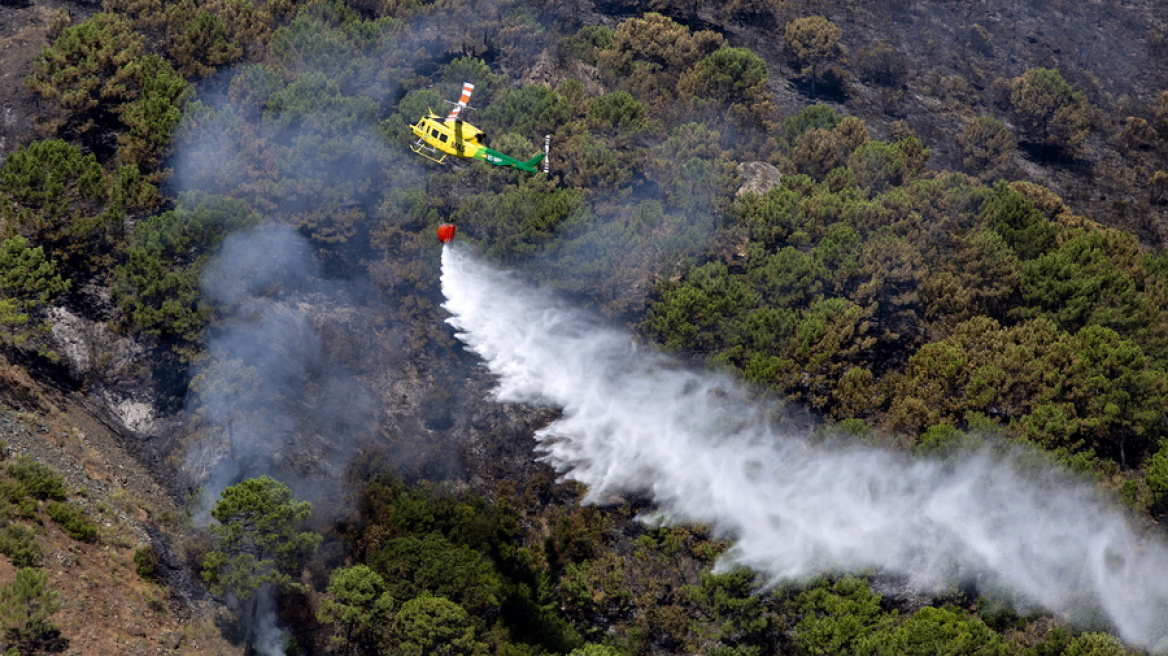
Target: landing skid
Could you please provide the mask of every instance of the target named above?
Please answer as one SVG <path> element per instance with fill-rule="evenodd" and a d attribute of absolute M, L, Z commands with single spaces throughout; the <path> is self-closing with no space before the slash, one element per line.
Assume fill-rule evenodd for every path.
<path fill-rule="evenodd" d="M 434 147 L 426 145 L 425 142 L 420 139 L 409 147 L 413 152 L 439 164 L 444 164 L 447 157 L 446 152 L 439 155 L 439 151 Z"/>

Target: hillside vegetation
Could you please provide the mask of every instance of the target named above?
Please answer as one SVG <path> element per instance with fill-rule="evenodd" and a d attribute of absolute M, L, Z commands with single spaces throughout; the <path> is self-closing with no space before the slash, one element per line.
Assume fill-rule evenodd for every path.
<path fill-rule="evenodd" d="M 711 572 L 726 545 L 699 527 L 650 527 L 635 522 L 640 500 L 601 510 L 575 504 L 579 491 L 530 461 L 531 431 L 549 418 L 544 411 L 479 403 L 491 383 L 455 343 L 439 309 L 437 224 L 451 221 L 479 252 L 636 331 L 641 338 L 700 365 L 728 369 L 763 392 L 807 409 L 820 433 L 936 456 L 986 440 L 1033 446 L 1095 482 L 1149 526 L 1168 510 L 1168 81 L 1168 18 L 1155 2 L 987 3 L 981 15 L 963 3 L 887 0 L 864 6 L 793 0 L 690 1 L 104 0 L 101 6 L 0 7 L 9 16 L 48 39 L 12 98 L 35 110 L 36 129 L 0 146 L 0 344 L 13 369 L 105 408 L 131 449 L 176 498 L 190 499 L 188 522 L 215 517 L 214 529 L 149 519 L 171 538 L 143 542 L 138 573 L 150 580 L 155 550 L 172 542 L 238 620 L 222 623 L 222 637 L 245 651 L 264 640 L 263 603 L 271 594 L 287 654 L 978 654 L 1131 654 L 1103 625 L 1084 632 L 961 588 L 931 600 L 895 594 L 897 582 L 843 576 L 760 591 L 750 571 Z M 118 546 L 91 521 L 101 510 L 77 504 L 34 459 L 5 462 L 0 549 L 13 567 L 0 572 L 0 641 L 21 654 L 61 651 L 83 629 L 52 622 L 62 582 L 37 568 L 58 527 L 83 545 Z M 464 80 L 476 84 L 469 120 L 488 134 L 491 147 L 525 161 L 551 136 L 551 173 L 533 175 L 470 161 L 439 166 L 410 154 L 410 123 L 453 100 Z M 129 402 L 147 406 L 150 421 L 130 422 Z"/>

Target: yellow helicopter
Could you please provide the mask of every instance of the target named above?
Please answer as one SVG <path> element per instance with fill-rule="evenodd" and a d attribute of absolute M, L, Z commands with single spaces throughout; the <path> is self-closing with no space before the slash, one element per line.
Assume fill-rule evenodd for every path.
<path fill-rule="evenodd" d="M 460 119 L 461 112 L 467 108 L 475 85 L 466 81 L 463 85 L 461 97 L 444 119 L 432 112 L 411 126 L 411 130 L 418 139 L 410 146 L 412 151 L 437 163 L 444 163 L 449 155 L 465 158 L 481 160 L 495 165 L 515 168 L 533 173 L 539 173 L 537 165 L 543 161 L 543 172 L 548 173 L 547 157 L 550 146 L 550 136 L 545 136 L 544 151 L 526 161 L 521 161 L 487 147 L 481 143 L 483 131 Z"/>

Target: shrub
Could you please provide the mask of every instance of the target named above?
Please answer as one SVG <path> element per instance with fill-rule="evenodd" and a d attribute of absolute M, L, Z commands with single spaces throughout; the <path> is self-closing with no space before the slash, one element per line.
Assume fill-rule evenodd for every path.
<path fill-rule="evenodd" d="M 50 501 L 45 509 L 49 515 L 70 537 L 79 541 L 92 543 L 97 540 L 98 526 L 88 518 L 80 508 L 64 502 Z"/>
<path fill-rule="evenodd" d="M 0 553 L 8 557 L 15 567 L 34 567 L 39 566 L 42 558 L 42 552 L 35 539 L 35 535 L 32 529 L 23 525 L 10 523 L 0 531 Z"/>
<path fill-rule="evenodd" d="M 4 479 L 6 480 L 0 480 L 0 499 L 17 506 L 26 498 L 27 491 L 23 485 L 16 481 Z"/>
<path fill-rule="evenodd" d="M 869 83 L 892 87 L 901 87 L 908 72 L 908 65 L 907 58 L 899 51 L 886 42 L 880 42 L 857 53 L 855 62 L 860 78 Z"/>
<path fill-rule="evenodd" d="M 152 545 L 144 545 L 136 548 L 133 557 L 137 574 L 144 580 L 153 581 L 158 581 L 161 577 L 159 569 L 159 559 L 157 553 Z"/>
<path fill-rule="evenodd" d="M 37 499 L 45 500 L 47 499 L 62 500 L 66 498 L 67 491 L 62 477 L 49 467 L 26 456 L 21 456 L 15 462 L 8 464 L 8 470 L 19 482 L 27 494 Z"/>

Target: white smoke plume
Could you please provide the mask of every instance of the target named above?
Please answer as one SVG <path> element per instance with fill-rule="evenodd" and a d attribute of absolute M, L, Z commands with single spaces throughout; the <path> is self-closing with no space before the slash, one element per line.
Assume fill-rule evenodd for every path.
<path fill-rule="evenodd" d="M 334 502 L 342 496 L 344 470 L 357 451 L 359 443 L 374 432 L 378 417 L 374 393 L 353 371 L 328 350 L 327 332 L 345 322 L 366 293 L 364 280 L 334 281 L 325 279 L 307 241 L 289 228 L 273 223 L 229 236 L 203 273 L 203 296 L 221 310 L 220 322 L 207 333 L 207 358 L 200 364 L 188 405 L 203 432 L 199 439 L 188 442 L 182 469 L 187 478 L 203 488 L 202 504 L 194 513 L 197 523 L 208 523 L 210 508 L 225 488 L 251 476 L 270 475 L 289 485 L 297 496 L 319 505 Z"/>
<path fill-rule="evenodd" d="M 457 334 L 498 378 L 497 399 L 561 407 L 562 417 L 537 433 L 541 456 L 568 479 L 586 484 L 591 503 L 630 493 L 650 496 L 668 521 L 706 524 L 735 543 L 722 564 L 744 564 L 776 582 L 827 573 L 876 569 L 900 576 L 926 590 L 976 579 L 982 585 L 1005 586 L 1025 605 L 1035 604 L 1076 622 L 1107 620 L 1126 641 L 1150 649 L 1168 635 L 1168 549 L 1160 538 L 1141 535 L 1126 518 L 1088 485 L 1028 459 L 985 451 L 950 461 L 916 459 L 874 447 L 819 444 L 779 427 L 777 403 L 768 410 L 731 377 L 690 369 L 503 272 L 481 264 L 465 251 L 448 245 L 443 252 L 442 290 Z"/>
<path fill-rule="evenodd" d="M 264 586 L 255 593 L 259 595 L 255 630 L 257 635 L 254 650 L 258 656 L 286 656 L 285 648 L 291 633 L 279 626 L 275 599 L 269 586 Z"/>

